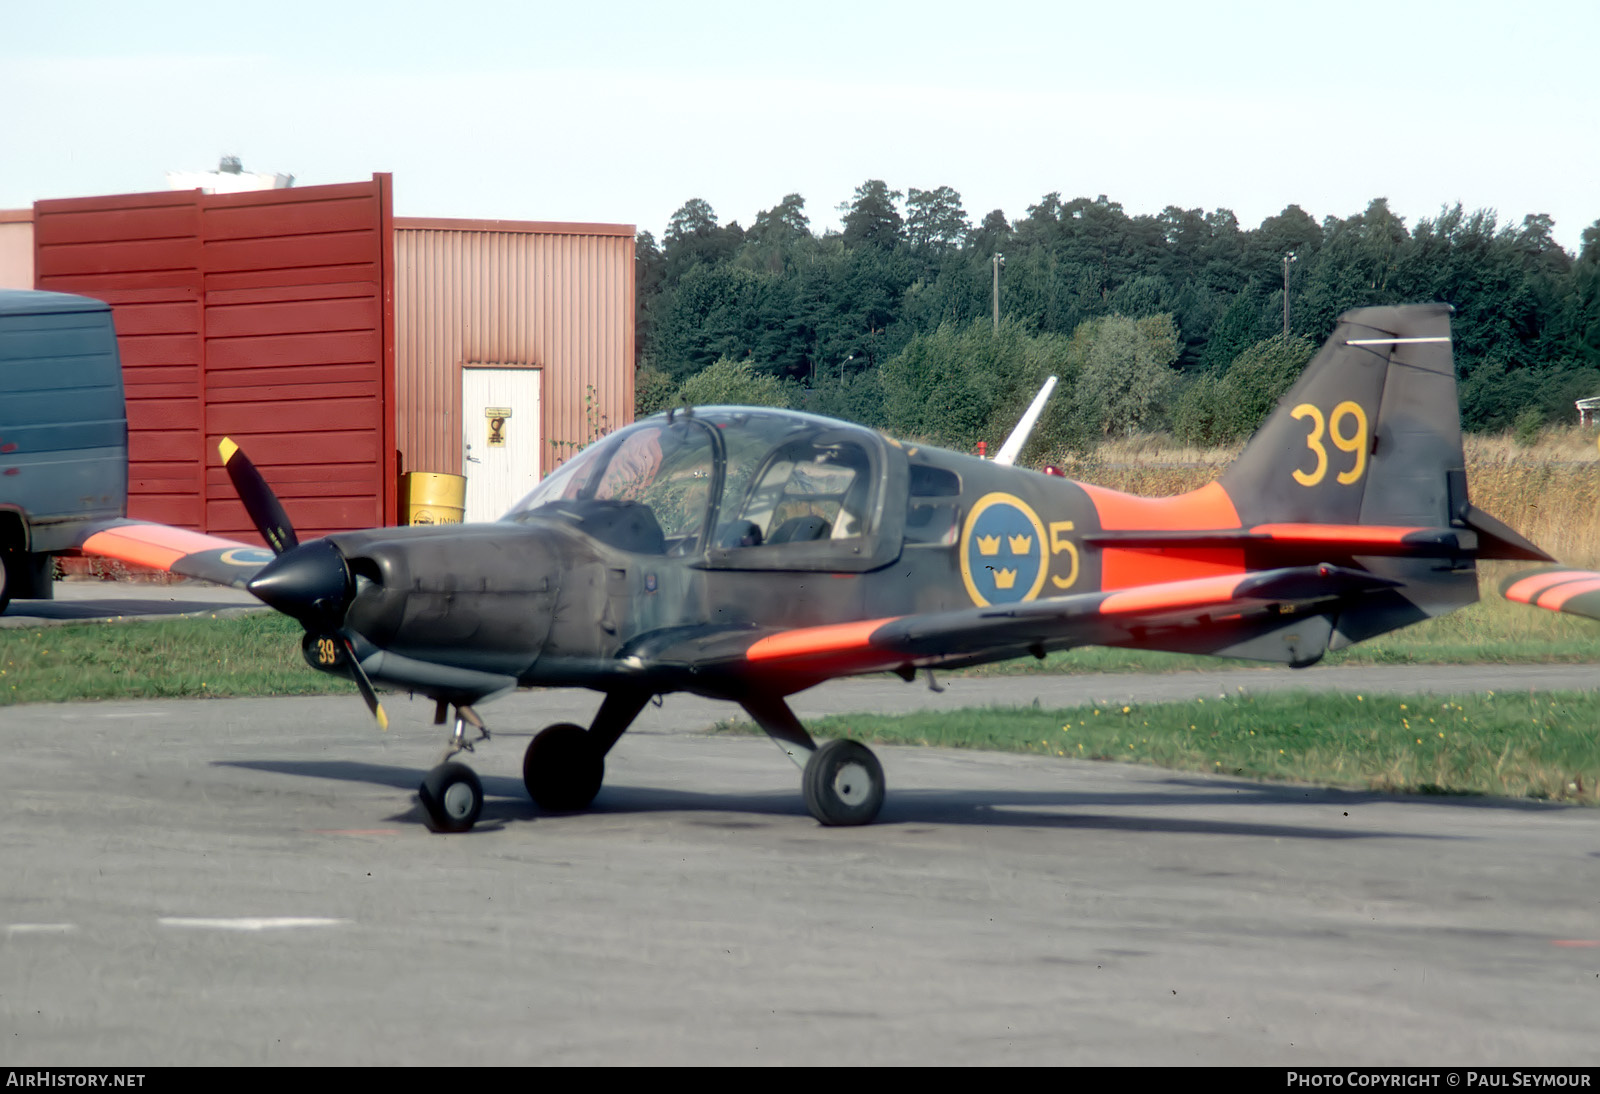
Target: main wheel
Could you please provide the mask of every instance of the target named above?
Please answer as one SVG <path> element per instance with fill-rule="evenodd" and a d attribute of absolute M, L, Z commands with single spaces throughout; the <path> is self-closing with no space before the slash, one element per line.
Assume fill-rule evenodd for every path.
<path fill-rule="evenodd" d="M 474 772 L 464 765 L 452 762 L 439 765 L 428 772 L 419 788 L 419 797 L 424 808 L 429 829 L 436 832 L 463 832 L 471 829 L 479 817 L 483 802 L 483 794 L 480 781 Z"/>
<path fill-rule="evenodd" d="M 604 779 L 604 755 L 595 745 L 587 731 L 575 724 L 559 723 L 546 728 L 533 739 L 525 753 L 523 769 L 524 783 L 532 799 L 543 810 L 557 813 L 578 811 L 587 807 L 597 795 Z"/>
<path fill-rule="evenodd" d="M 879 812 L 885 795 L 885 780 L 880 763 L 868 748 L 854 740 L 838 739 L 824 743 L 813 753 L 804 770 L 802 785 L 807 808 L 820 823 L 831 826 L 860 825 L 870 823 Z"/>

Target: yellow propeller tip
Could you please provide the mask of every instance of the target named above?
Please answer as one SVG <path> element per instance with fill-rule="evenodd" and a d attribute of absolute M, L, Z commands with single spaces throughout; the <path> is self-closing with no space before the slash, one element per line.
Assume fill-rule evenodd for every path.
<path fill-rule="evenodd" d="M 224 437 L 219 443 L 219 450 L 223 463 L 227 464 L 238 450 L 238 446 L 227 437 Z"/>
<path fill-rule="evenodd" d="M 387 731 L 389 723 L 386 713 L 380 703 L 375 712 L 376 719 L 381 731 Z"/>

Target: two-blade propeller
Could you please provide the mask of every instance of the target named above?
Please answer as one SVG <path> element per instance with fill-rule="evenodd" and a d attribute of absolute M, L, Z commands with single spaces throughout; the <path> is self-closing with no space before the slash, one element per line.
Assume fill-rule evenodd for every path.
<path fill-rule="evenodd" d="M 225 469 L 254 526 L 277 557 L 248 582 L 247 589 L 268 605 L 298 620 L 307 631 L 306 650 L 322 667 L 333 668 L 348 666 L 362 696 L 381 728 L 387 730 L 388 720 L 372 684 L 355 653 L 353 642 L 342 628 L 345 611 L 354 593 L 354 582 L 341 552 L 325 539 L 301 545 L 286 514 L 271 488 L 242 450 L 227 437 L 218 444 Z"/>

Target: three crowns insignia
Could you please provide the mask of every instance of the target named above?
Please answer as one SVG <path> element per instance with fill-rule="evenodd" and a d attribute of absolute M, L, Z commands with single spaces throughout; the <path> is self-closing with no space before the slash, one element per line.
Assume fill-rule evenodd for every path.
<path fill-rule="evenodd" d="M 1011 556 L 1031 557 L 1033 537 L 1027 534 L 1005 535 L 1006 545 Z M 998 568 L 994 566 L 985 566 L 992 573 L 995 589 L 1000 590 L 1012 590 L 1015 586 L 1018 574 L 1018 568 Z M 975 537 L 978 554 L 984 557 L 996 557 L 1000 554 L 1001 536 L 997 535 L 980 535 Z"/>

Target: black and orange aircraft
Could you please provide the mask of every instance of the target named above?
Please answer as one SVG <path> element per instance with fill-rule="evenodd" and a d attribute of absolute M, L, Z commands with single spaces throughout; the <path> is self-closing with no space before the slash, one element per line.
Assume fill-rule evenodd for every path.
<path fill-rule="evenodd" d="M 737 702 L 801 767 L 806 806 L 825 825 L 871 822 L 884 798 L 884 775 L 874 754 L 855 740 L 812 741 L 785 698 L 838 675 L 962 666 L 1092 644 L 1160 649 L 1308 665 L 1333 650 L 1476 601 L 1476 559 L 1549 557 L 1468 502 L 1446 305 L 1369 308 L 1351 312 L 1222 479 L 1183 496 L 1148 499 L 889 437 L 857 425 L 783 410 L 715 406 L 655 415 L 615 432 L 570 459 L 497 523 L 353 531 L 299 544 L 281 506 L 241 451 L 224 439 L 221 457 L 270 550 L 128 520 L 103 526 L 82 543 L 86 551 L 243 587 L 304 625 L 303 652 L 313 668 L 350 677 L 382 723 L 377 686 L 433 697 L 437 725 L 455 708 L 446 757 L 423 778 L 420 795 L 431 828 L 458 832 L 474 825 L 483 803 L 478 777 L 452 757 L 488 735 L 475 706 L 520 686 L 583 686 L 605 696 L 590 727 L 554 724 L 532 740 L 522 766 L 528 793 L 547 811 L 582 810 L 600 790 L 606 755 L 653 696 L 682 691 Z"/>

